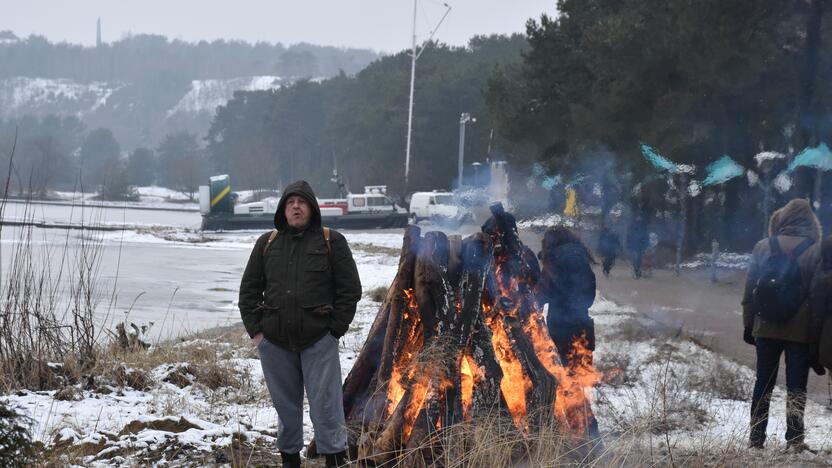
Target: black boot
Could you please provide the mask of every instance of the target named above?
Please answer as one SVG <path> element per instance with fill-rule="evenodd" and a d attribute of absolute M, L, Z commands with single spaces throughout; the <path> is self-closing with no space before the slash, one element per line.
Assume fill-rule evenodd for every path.
<path fill-rule="evenodd" d="M 282 466 L 284 468 L 301 468 L 301 459 L 299 453 L 287 453 L 281 451 L 280 454 L 281 454 Z"/>
<path fill-rule="evenodd" d="M 342 451 L 334 454 L 325 454 L 325 466 L 328 468 L 332 468 L 343 467 L 347 466 L 347 462 L 346 451 Z"/>

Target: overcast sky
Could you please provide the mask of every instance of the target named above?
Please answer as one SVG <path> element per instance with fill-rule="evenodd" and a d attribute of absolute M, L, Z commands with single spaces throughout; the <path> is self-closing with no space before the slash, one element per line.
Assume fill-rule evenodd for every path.
<path fill-rule="evenodd" d="M 27 36 L 32 33 L 43 35 L 54 41 L 65 41 L 90 45 L 95 44 L 95 24 L 98 17 L 102 18 L 102 35 L 105 42 L 116 40 L 128 33 L 154 33 L 190 41 L 220 38 L 289 43 L 307 42 L 316 44 L 368 48 L 384 52 L 394 52 L 410 47 L 413 11 L 413 0 L 0 0 L 4 10 L 0 20 L 0 30 L 11 29 L 19 36 Z M 435 37 L 452 45 L 464 45 L 471 36 L 480 34 L 522 32 L 527 18 L 538 18 L 542 13 L 555 14 L 557 0 L 447 0 L 453 9 Z M 419 0 L 418 33 L 424 40 L 446 10 L 440 0 Z"/>

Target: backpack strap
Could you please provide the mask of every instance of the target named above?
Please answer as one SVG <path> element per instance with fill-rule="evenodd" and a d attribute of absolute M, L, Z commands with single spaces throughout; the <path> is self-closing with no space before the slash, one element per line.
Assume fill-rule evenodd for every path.
<path fill-rule="evenodd" d="M 327 250 L 328 256 L 331 260 L 332 251 L 331 246 L 331 229 L 327 227 L 323 227 L 323 236 L 326 243 Z M 265 257 L 273 241 L 278 237 L 279 233 L 278 229 L 273 229 L 270 234 L 266 244 L 263 249 L 262 256 Z"/>
<path fill-rule="evenodd" d="M 771 256 L 775 256 L 780 255 L 783 253 L 778 239 L 776 235 L 774 235 L 769 238 L 770 254 Z"/>
<path fill-rule="evenodd" d="M 323 236 L 326 243 L 328 255 L 330 255 L 331 257 L 332 252 L 330 240 L 331 238 L 331 229 L 327 227 L 323 227 Z"/>
<path fill-rule="evenodd" d="M 802 254 L 810 247 L 813 245 L 814 241 L 810 238 L 806 238 L 792 250 L 791 255 L 795 260 L 799 259 Z"/>
<path fill-rule="evenodd" d="M 330 272 L 334 272 L 332 261 L 332 252 L 330 238 L 331 240 L 331 229 L 327 227 L 323 227 L 323 236 L 326 244 L 327 250 L 327 256 Z"/>
<path fill-rule="evenodd" d="M 278 237 L 279 233 L 278 229 L 273 229 L 270 234 L 266 244 L 263 249 L 262 256 L 265 257 L 273 241 Z"/>

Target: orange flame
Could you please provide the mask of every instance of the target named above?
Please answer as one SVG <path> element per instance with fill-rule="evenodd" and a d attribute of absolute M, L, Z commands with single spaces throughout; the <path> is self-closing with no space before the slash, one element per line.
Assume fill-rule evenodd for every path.
<path fill-rule="evenodd" d="M 469 421 L 469 413 L 472 405 L 473 391 L 476 385 L 481 381 L 483 372 L 476 364 L 472 357 L 466 354 L 462 356 L 460 368 L 461 384 L 461 391 L 463 410 L 463 418 Z"/>
<path fill-rule="evenodd" d="M 429 373 L 424 373 L 414 384 L 411 389 L 412 395 L 410 403 L 405 410 L 402 433 L 403 435 L 403 443 L 406 443 L 409 439 L 416 419 L 430 391 L 430 377 Z"/>
<path fill-rule="evenodd" d="M 528 426 L 527 421 L 526 393 L 532 389 L 533 385 L 530 379 L 524 372 L 521 364 L 512 347 L 510 339 L 502 324 L 502 320 L 494 314 L 486 318 L 486 323 L 492 331 L 492 345 L 503 373 L 500 385 L 502 393 L 516 427 L 526 431 Z M 483 310 L 492 310 L 484 305 Z"/>
<path fill-rule="evenodd" d="M 424 338 L 421 321 L 409 321 L 407 328 L 400 339 L 404 340 L 404 348 L 394 361 L 388 386 L 388 402 L 387 411 L 388 415 L 392 414 L 405 394 L 405 386 L 402 378 L 406 376 L 408 380 L 412 378 L 416 370 L 412 364 L 416 355 L 422 347 Z M 402 292 L 407 302 L 407 310 L 403 315 L 404 320 L 409 317 L 409 313 L 413 313 L 414 317 L 418 317 L 418 305 L 415 298 L 413 289 L 407 289 Z"/>
<path fill-rule="evenodd" d="M 561 377 L 559 382 L 555 407 L 556 416 L 559 421 L 575 433 L 582 434 L 586 432 L 588 422 L 592 414 L 590 403 L 587 391 L 600 381 L 602 374 L 596 371 L 592 364 L 592 352 L 589 348 L 588 340 L 584 334 L 573 341 L 572 349 L 567 357 L 568 364 L 565 375 Z"/>
<path fill-rule="evenodd" d="M 567 358 L 568 366 L 563 365 L 554 342 L 549 334 L 544 321 L 542 309 L 538 307 L 533 297 L 524 296 L 520 289 L 521 284 L 528 284 L 530 278 L 523 274 L 513 274 L 506 279 L 504 272 L 506 257 L 501 256 L 496 259 L 495 277 L 500 294 L 513 300 L 515 305 L 507 314 L 518 318 L 524 299 L 528 314 L 523 329 L 531 339 L 535 353 L 548 372 L 557 379 L 557 388 L 554 405 L 556 417 L 563 427 L 567 428 L 573 433 L 582 435 L 586 433 L 588 421 L 592 413 L 587 391 L 597 384 L 601 377 L 592 364 L 592 352 L 588 347 L 588 342 L 585 336 L 577 337 L 573 343 L 572 351 Z M 514 380 L 504 364 L 504 359 L 498 351 L 497 355 L 505 375 Z M 509 403 L 511 413 L 517 425 L 518 418 Z M 515 410 L 519 412 L 520 406 L 515 403 Z M 495 351 L 499 348 L 495 337 Z M 521 377 L 527 378 L 520 368 Z M 493 336 L 495 327 L 490 325 Z M 526 413 L 524 402 L 522 414 Z M 504 388 L 507 403 L 509 398 Z"/>

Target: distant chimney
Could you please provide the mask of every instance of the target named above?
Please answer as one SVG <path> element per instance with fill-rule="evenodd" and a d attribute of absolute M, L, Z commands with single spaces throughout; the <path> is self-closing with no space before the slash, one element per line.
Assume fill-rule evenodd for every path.
<path fill-rule="evenodd" d="M 101 23 L 100 16 L 97 21 L 97 27 L 96 44 L 96 48 L 100 48 L 102 44 L 101 35 Z"/>

